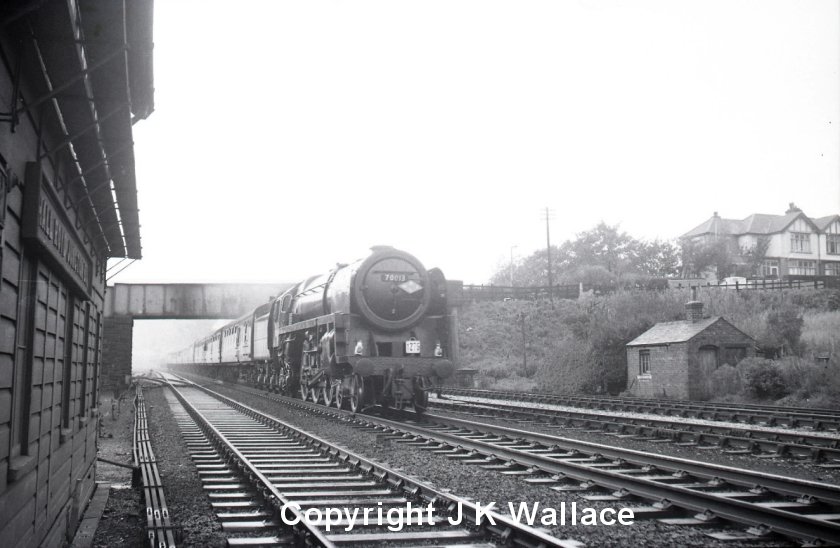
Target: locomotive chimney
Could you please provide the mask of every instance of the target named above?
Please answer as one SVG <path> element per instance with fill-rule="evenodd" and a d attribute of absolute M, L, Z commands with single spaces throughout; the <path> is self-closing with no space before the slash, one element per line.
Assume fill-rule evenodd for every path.
<path fill-rule="evenodd" d="M 685 304 L 686 310 L 686 319 L 691 322 L 695 323 L 703 319 L 703 303 L 697 300 L 697 286 L 691 286 L 691 300 Z"/>

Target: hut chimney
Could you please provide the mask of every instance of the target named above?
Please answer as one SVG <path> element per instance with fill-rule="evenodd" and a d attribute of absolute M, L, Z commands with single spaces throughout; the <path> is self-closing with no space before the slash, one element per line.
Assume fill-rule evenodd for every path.
<path fill-rule="evenodd" d="M 686 310 L 686 320 L 695 323 L 703 319 L 703 303 L 697 300 L 697 286 L 692 286 L 691 289 L 692 296 L 690 301 L 685 304 Z"/>

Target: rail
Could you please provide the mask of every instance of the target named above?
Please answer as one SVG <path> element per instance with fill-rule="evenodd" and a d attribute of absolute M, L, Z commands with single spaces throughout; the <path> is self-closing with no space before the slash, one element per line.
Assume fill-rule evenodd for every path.
<path fill-rule="evenodd" d="M 516 421 L 523 420 L 534 421 L 544 425 L 575 429 L 585 429 L 589 432 L 606 434 L 639 441 L 670 442 L 686 447 L 693 446 L 700 450 L 713 449 L 729 454 L 754 455 L 765 457 L 777 457 L 806 458 L 816 463 L 827 461 L 827 467 L 840 467 L 840 438 L 804 434 L 800 432 L 783 432 L 746 427 L 738 428 L 727 425 L 714 425 L 707 422 L 697 423 L 659 418 L 637 417 L 579 410 L 547 409 L 497 403 L 480 403 L 468 401 L 432 398 L 429 403 L 432 408 L 469 414 L 481 418 L 499 418 Z"/>
<path fill-rule="evenodd" d="M 372 480 L 363 483 L 375 483 L 378 489 L 388 491 L 374 494 L 382 501 L 413 501 L 425 506 L 433 503 L 436 515 L 447 515 L 456 508 L 464 507 L 464 516 L 470 523 L 467 529 L 423 531 L 401 533 L 391 531 L 360 534 L 336 533 L 322 533 L 323 521 L 309 522 L 304 518 L 299 520 L 297 526 L 305 529 L 305 535 L 319 544 L 328 546 L 351 542 L 378 543 L 414 541 L 420 544 L 435 539 L 446 538 L 452 541 L 484 538 L 494 544 L 541 547 L 576 548 L 581 544 L 575 541 L 559 539 L 494 512 L 487 513 L 494 519 L 488 521 L 476 517 L 479 513 L 475 504 L 450 493 L 438 490 L 411 477 L 332 444 L 327 441 L 203 386 L 194 386 L 226 406 L 284 435 L 289 441 L 297 440 L 324 456 L 314 458 L 348 466 Z M 226 454 L 244 466 L 251 480 L 260 483 L 260 489 L 279 509 L 292 500 L 303 506 L 314 507 L 326 503 L 328 499 L 304 502 L 300 497 L 317 496 L 350 496 L 354 491 L 342 490 L 336 478 L 326 479 L 312 478 L 297 486 L 285 485 L 282 491 L 275 486 L 281 485 L 262 472 L 261 465 L 250 462 L 244 450 L 240 449 L 190 403 L 183 392 L 170 385 L 176 396 L 193 418 L 201 422 L 201 429 L 214 438 Z M 333 484 L 339 489 L 334 494 L 323 491 Z M 360 492 L 361 502 L 368 499 Z M 308 495 L 306 489 L 316 489 Z"/>
<path fill-rule="evenodd" d="M 146 527 L 149 544 L 152 548 L 176 548 L 175 529 L 171 522 L 169 511 L 165 500 L 163 484 L 161 480 L 148 431 L 148 422 L 142 388 L 137 383 L 134 402 L 135 414 L 133 441 L 133 452 L 134 466 L 139 468 L 142 481 L 145 506 Z"/>
<path fill-rule="evenodd" d="M 785 426 L 789 428 L 801 428 L 807 426 L 814 430 L 840 430 L 840 410 L 820 408 L 808 408 L 747 404 L 630 398 L 499 391 L 444 387 L 440 393 L 450 396 L 469 397 L 483 399 L 555 405 L 607 411 L 633 412 L 717 421 L 727 421 L 748 424 L 763 424 L 768 427 Z"/>
<path fill-rule="evenodd" d="M 591 500 L 630 500 L 634 497 L 656 502 L 652 506 L 639 509 L 640 514 L 665 518 L 673 515 L 676 507 L 695 513 L 694 517 L 663 521 L 676 524 L 695 525 L 710 524 L 716 518 L 750 527 L 741 539 L 756 540 L 770 531 L 812 545 L 840 543 L 840 525 L 835 520 L 840 519 L 840 486 L 797 479 L 698 461 L 649 453 L 450 417 L 425 415 L 421 426 L 412 414 L 407 422 L 366 415 L 353 415 L 349 412 L 276 395 L 261 395 L 268 399 L 344 420 L 350 419 L 360 427 L 380 429 L 381 434 L 414 446 L 485 468 L 525 476 L 527 481 L 561 491 L 580 491 L 600 488 L 612 493 Z"/>

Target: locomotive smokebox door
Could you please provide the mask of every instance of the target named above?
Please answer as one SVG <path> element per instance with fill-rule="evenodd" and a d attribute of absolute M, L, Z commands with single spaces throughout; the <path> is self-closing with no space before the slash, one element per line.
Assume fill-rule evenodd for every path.
<path fill-rule="evenodd" d="M 428 273 L 419 261 L 409 254 L 390 248 L 376 248 L 373 255 L 364 261 L 356 273 L 355 284 L 356 306 L 363 317 L 373 325 L 386 330 L 395 331 L 412 327 L 426 314 L 431 298 Z"/>

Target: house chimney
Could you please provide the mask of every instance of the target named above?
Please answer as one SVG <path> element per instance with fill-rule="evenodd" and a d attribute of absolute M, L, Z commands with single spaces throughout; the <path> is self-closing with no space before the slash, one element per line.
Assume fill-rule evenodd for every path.
<path fill-rule="evenodd" d="M 801 209 L 796 206 L 795 203 L 791 202 L 789 204 L 789 209 L 784 213 L 787 214 L 801 212 Z"/>
<path fill-rule="evenodd" d="M 686 310 L 686 320 L 695 323 L 703 319 L 703 303 L 697 300 L 697 286 L 691 286 L 692 298 L 693 299 L 685 304 Z"/>

